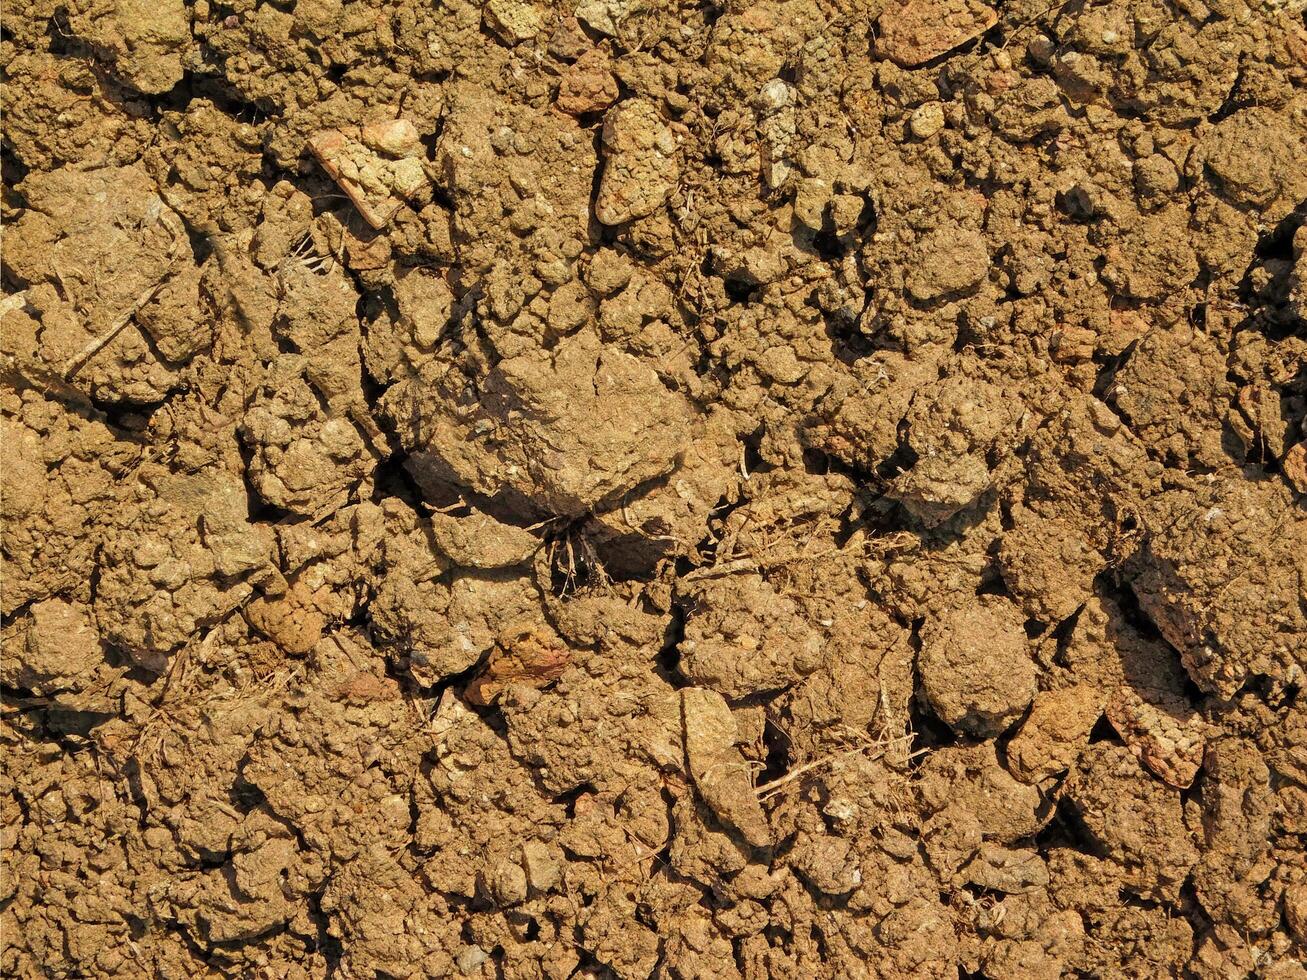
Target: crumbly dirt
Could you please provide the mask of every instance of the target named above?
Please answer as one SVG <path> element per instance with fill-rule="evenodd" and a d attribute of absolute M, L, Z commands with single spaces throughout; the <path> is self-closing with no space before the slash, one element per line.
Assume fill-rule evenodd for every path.
<path fill-rule="evenodd" d="M 4 434 L 0 971 L 6 977 L 408 978 L 1194 978 L 1307 980 L 1307 7 L 1303 0 L 567 0 L 17 0 L 5 8 L 0 416 Z"/>

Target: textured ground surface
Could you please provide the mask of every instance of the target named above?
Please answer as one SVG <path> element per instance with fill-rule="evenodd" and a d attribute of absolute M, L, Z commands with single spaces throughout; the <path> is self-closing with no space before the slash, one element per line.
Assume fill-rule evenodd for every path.
<path fill-rule="evenodd" d="M 1307 41 L 1303 0 L 704 0 L 419 0 L 11 0 L 0 41 L 5 87 L 0 411 L 4 443 L 1 971 L 6 977 L 497 978 L 1307 978 L 1307 429 Z"/>

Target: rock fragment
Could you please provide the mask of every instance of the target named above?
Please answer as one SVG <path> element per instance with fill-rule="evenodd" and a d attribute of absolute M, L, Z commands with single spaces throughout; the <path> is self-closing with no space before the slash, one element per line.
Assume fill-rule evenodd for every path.
<path fill-rule="evenodd" d="M 769 81 L 754 100 L 754 107 L 759 117 L 759 131 L 764 143 L 762 150 L 762 175 L 768 186 L 774 189 L 784 185 L 794 171 L 795 138 L 797 132 L 796 89 L 778 77 Z"/>
<path fill-rule="evenodd" d="M 909 118 L 909 128 L 913 136 L 924 141 L 929 139 L 941 131 L 945 124 L 945 115 L 942 103 L 933 100 L 917 108 Z"/>
<path fill-rule="evenodd" d="M 877 43 L 878 52 L 902 66 L 910 68 L 926 63 L 979 36 L 997 23 L 997 14 L 990 6 L 977 0 L 909 0 L 903 3 L 891 3 L 878 21 L 880 36 Z"/>
<path fill-rule="evenodd" d="M 639 97 L 622 103 L 609 110 L 603 125 L 604 164 L 594 213 L 602 224 L 617 225 L 650 215 L 663 204 L 679 177 L 679 166 L 676 160 L 676 139 L 652 102 Z"/>
<path fill-rule="evenodd" d="M 466 696 L 471 703 L 482 706 L 495 702 L 509 685 L 522 684 L 535 688 L 542 688 L 558 679 L 571 662 L 571 653 L 560 637 L 549 635 L 539 628 L 529 627 L 515 630 L 507 630 L 496 646 L 484 668 L 479 672 L 467 689 Z"/>
<path fill-rule="evenodd" d="M 420 140 L 420 134 L 415 125 L 407 119 L 394 119 L 365 124 L 362 128 L 360 134 L 361 141 L 372 150 L 390 157 L 397 158 L 419 156 L 423 150 Z"/>
<path fill-rule="evenodd" d="M 318 131 L 310 138 L 307 144 L 325 171 L 339 185 L 371 227 L 380 230 L 388 225 L 405 201 L 417 203 L 430 188 L 421 157 L 423 149 L 412 124 L 399 119 L 388 124 L 372 124 L 367 127 Z M 397 151 L 402 154 L 394 158 L 383 157 L 380 153 Z"/>
<path fill-rule="evenodd" d="M 610 60 L 607 54 L 599 49 L 590 49 L 564 72 L 560 85 L 557 103 L 559 109 L 573 115 L 581 115 L 605 110 L 616 101 L 619 95 L 618 84 L 610 69 Z"/>
<path fill-rule="evenodd" d="M 580 0 L 575 7 L 575 17 L 594 30 L 609 37 L 619 36 L 621 26 L 629 16 L 645 8 L 645 0 Z"/>

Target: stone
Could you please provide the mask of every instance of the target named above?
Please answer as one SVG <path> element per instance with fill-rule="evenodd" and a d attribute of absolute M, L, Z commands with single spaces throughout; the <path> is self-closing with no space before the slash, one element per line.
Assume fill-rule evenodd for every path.
<path fill-rule="evenodd" d="M 878 52 L 900 65 L 909 68 L 924 64 L 983 34 L 997 22 L 997 15 L 991 7 L 976 0 L 908 0 L 908 2 L 891 4 L 879 20 L 880 36 L 877 43 Z"/>

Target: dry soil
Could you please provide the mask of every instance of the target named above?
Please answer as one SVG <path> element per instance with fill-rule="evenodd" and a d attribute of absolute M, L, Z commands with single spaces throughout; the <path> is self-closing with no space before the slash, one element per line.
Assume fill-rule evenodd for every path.
<path fill-rule="evenodd" d="M 0 973 L 14 978 L 798 978 L 1307 978 L 1307 35 L 1304 0 L 250 0 L 9 0 L 0 37 L 4 84 L 0 411 L 4 443 Z"/>

